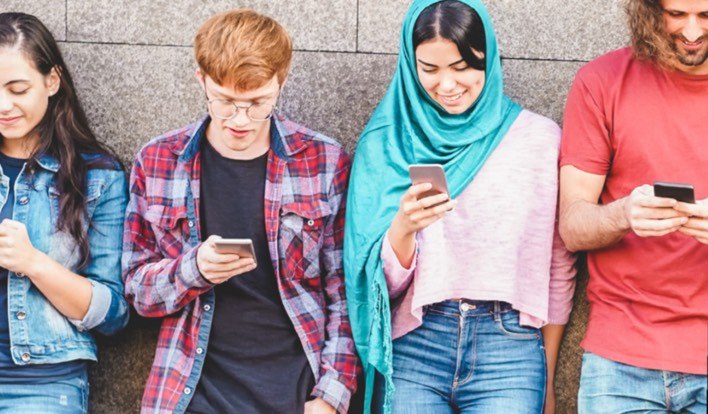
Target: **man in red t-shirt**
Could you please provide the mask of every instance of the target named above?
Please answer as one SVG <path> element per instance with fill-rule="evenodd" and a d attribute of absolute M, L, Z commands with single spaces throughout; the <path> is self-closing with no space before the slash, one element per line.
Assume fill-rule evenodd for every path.
<path fill-rule="evenodd" d="M 568 248 L 574 251 L 588 250 L 590 316 L 585 340 L 579 400 L 579 413 L 654 412 L 706 412 L 706 384 L 708 341 L 708 0 L 629 0 L 628 5 L 633 47 L 613 51 L 587 64 L 578 73 L 567 101 L 561 155 L 560 194 L 560 233 Z M 691 204 L 655 196 L 651 183 L 662 181 L 693 184 L 697 203 Z"/>

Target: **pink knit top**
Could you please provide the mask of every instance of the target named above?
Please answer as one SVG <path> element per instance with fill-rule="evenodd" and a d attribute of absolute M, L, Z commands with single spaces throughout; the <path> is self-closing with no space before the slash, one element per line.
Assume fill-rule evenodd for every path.
<path fill-rule="evenodd" d="M 386 235 L 381 253 L 392 305 L 392 338 L 400 337 L 422 325 L 423 306 L 453 298 L 465 298 L 475 300 L 496 300 L 508 302 L 521 313 L 521 324 L 537 327 L 547 324 L 566 324 L 570 314 L 575 283 L 574 258 L 567 250 L 558 236 L 556 215 L 560 129 L 553 121 L 525 109 L 474 179 L 459 196 L 457 207 L 442 219 L 419 232 L 416 237 L 417 251 L 410 270 L 401 266 Z"/>

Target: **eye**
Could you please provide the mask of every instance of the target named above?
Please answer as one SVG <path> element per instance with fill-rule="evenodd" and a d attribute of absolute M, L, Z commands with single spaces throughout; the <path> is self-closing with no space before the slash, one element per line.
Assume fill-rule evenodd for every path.
<path fill-rule="evenodd" d="M 436 71 L 436 69 L 427 69 L 423 67 L 421 67 L 420 70 L 425 73 L 430 74 L 435 73 Z"/>
<path fill-rule="evenodd" d="M 465 66 L 459 67 L 454 68 L 454 70 L 460 72 L 465 71 L 469 69 L 470 69 L 470 67 L 466 65 Z"/>
<path fill-rule="evenodd" d="M 14 95 L 22 95 L 26 94 L 29 90 L 31 88 L 25 88 L 27 89 L 19 90 L 11 90 L 11 93 Z"/>
<path fill-rule="evenodd" d="M 679 11 L 667 11 L 668 15 L 675 18 L 683 17 L 684 13 Z"/>

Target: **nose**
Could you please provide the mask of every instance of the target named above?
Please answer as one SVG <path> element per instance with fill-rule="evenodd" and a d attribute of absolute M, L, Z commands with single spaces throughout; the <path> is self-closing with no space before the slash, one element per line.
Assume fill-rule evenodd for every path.
<path fill-rule="evenodd" d="M 238 107 L 236 114 L 231 118 L 226 121 L 235 126 L 242 127 L 248 125 L 251 121 L 246 112 L 246 108 L 242 107 Z"/>
<path fill-rule="evenodd" d="M 12 109 L 14 105 L 11 100 L 7 93 L 0 93 L 0 113 L 8 112 Z"/>
<path fill-rule="evenodd" d="M 441 92 L 450 92 L 456 89 L 455 88 L 457 83 L 454 75 L 447 73 L 442 73 L 439 84 L 439 88 Z"/>
<path fill-rule="evenodd" d="M 685 39 L 690 42 L 694 42 L 699 40 L 704 34 L 704 29 L 701 25 L 701 23 L 698 16 L 693 16 L 689 16 L 689 17 L 687 22 L 683 29 L 682 34 Z"/>

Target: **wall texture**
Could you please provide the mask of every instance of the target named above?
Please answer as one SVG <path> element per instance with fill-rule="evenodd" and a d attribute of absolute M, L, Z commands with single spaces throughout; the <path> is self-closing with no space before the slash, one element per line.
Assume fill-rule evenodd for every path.
<path fill-rule="evenodd" d="M 162 132 L 173 129 L 199 117 L 206 106 L 193 75 L 192 37 L 201 23 L 213 13 L 237 7 L 249 7 L 277 18 L 292 33 L 296 51 L 291 75 L 281 102 L 281 110 L 292 118 L 343 142 L 351 152 L 372 110 L 385 91 L 397 59 L 399 27 L 410 0 L 211 0 L 2 0 L 0 11 L 20 11 L 35 14 L 45 22 L 59 41 L 95 131 L 103 141 L 111 145 L 128 164 L 141 145 Z M 503 60 L 507 93 L 528 108 L 561 122 L 565 96 L 575 72 L 584 62 L 627 43 L 622 0 L 532 0 L 487 0 L 496 28 Z M 129 328 L 114 338 L 100 338 L 101 362 L 92 369 L 91 409 L 95 413 L 137 413 L 141 393 L 153 355 L 159 321 L 133 318 Z M 581 269 L 573 314 L 563 345 L 556 384 L 559 413 L 575 413 L 581 351 L 579 345 L 587 318 L 587 304 L 584 294 L 587 274 Z"/>

